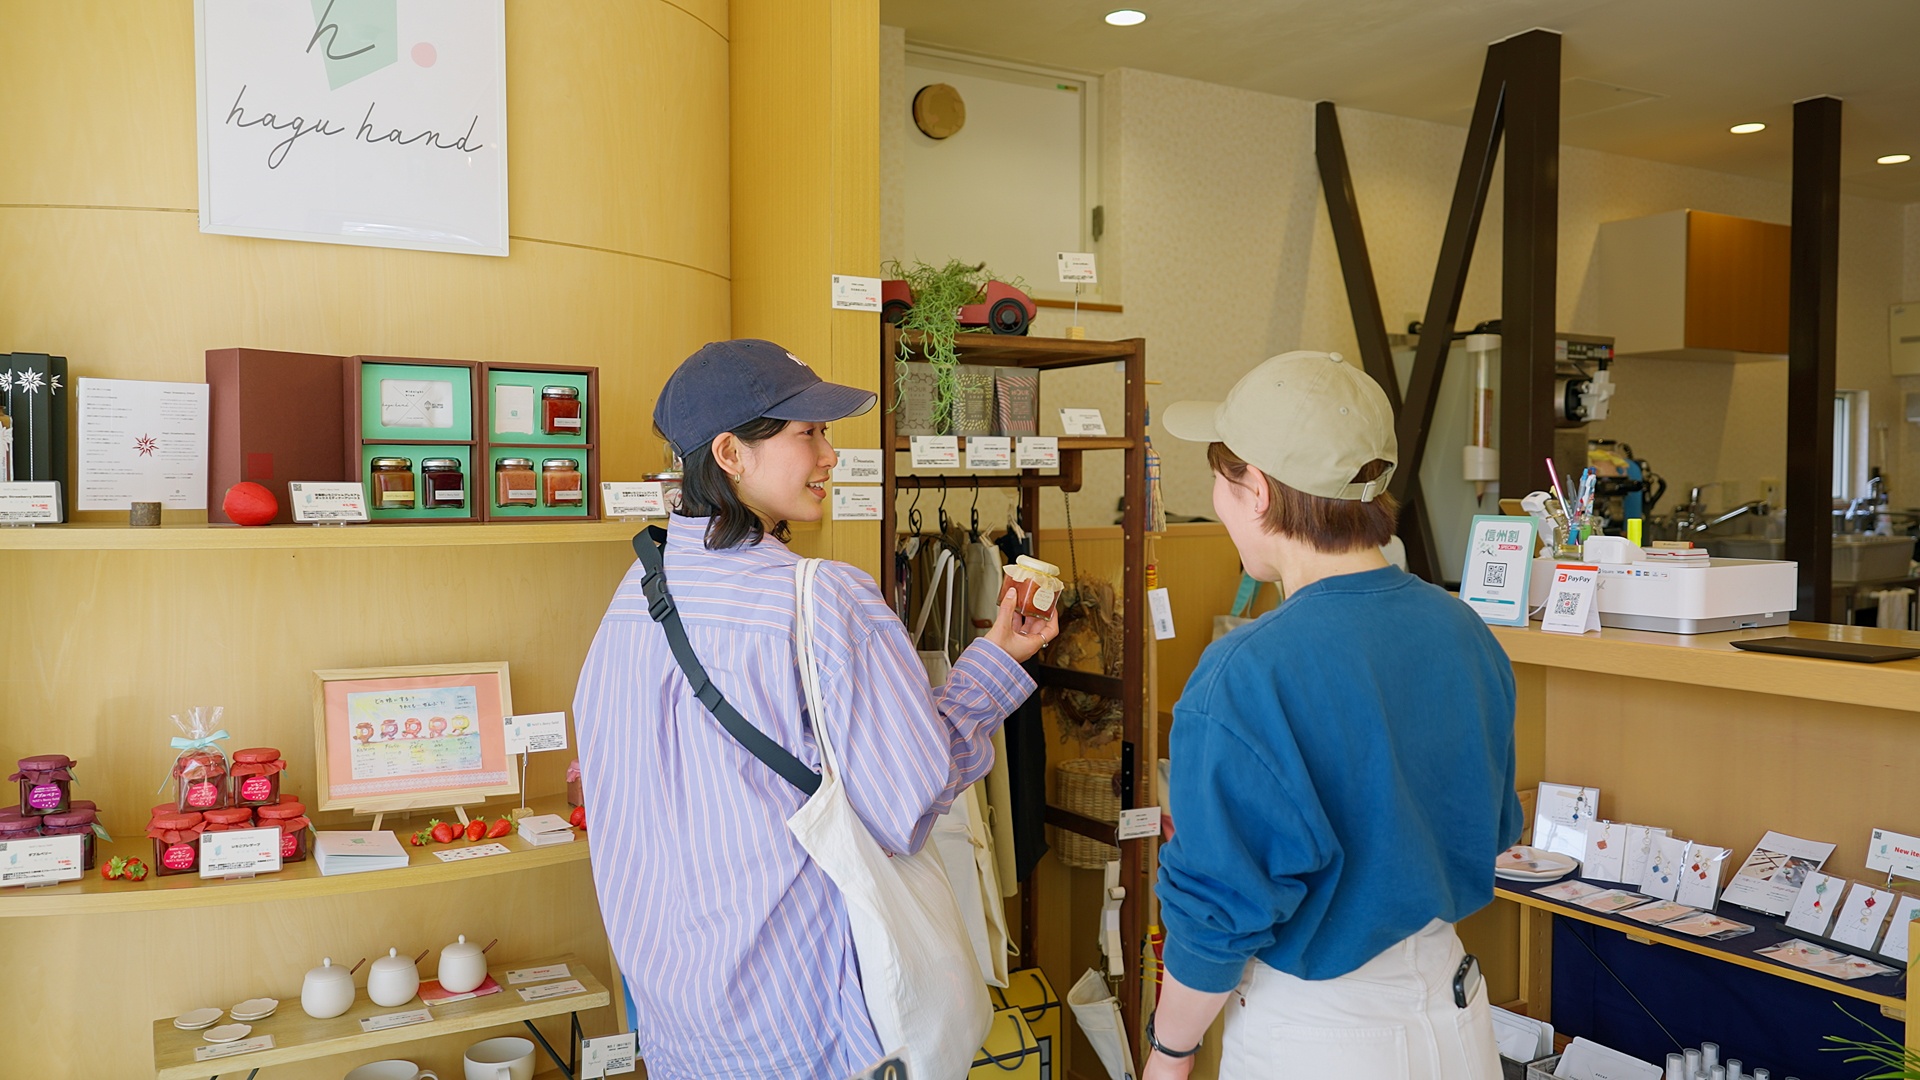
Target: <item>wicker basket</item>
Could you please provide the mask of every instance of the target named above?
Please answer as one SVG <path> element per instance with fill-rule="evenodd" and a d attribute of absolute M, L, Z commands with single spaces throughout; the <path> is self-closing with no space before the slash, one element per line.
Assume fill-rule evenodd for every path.
<path fill-rule="evenodd" d="M 1058 781 L 1058 806 L 1091 819 L 1118 824 L 1121 802 L 1113 789 L 1113 781 L 1121 764 L 1117 759 L 1080 759 L 1065 760 L 1056 766 Z M 1058 827 L 1051 827 L 1053 852 L 1065 866 L 1078 869 L 1102 869 L 1107 862 L 1119 858 L 1119 850 L 1115 847 Z"/>

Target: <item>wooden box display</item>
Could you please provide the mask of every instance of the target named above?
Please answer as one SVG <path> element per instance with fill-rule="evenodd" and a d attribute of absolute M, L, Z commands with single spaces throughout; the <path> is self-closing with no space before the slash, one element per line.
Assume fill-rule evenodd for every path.
<path fill-rule="evenodd" d="M 70 391 L 66 357 L 33 353 L 0 354 L 0 407 L 10 419 L 12 479 L 16 481 L 56 481 L 61 484 L 63 521 L 75 502 L 69 466 L 69 411 Z"/>
<path fill-rule="evenodd" d="M 600 512 L 597 489 L 600 479 L 598 449 L 599 423 L 598 368 L 590 367 L 520 364 L 480 364 L 476 384 L 481 394 L 478 461 L 481 470 L 472 483 L 486 521 L 599 520 Z M 533 505 L 514 505 L 498 478 L 497 465 L 502 458 L 528 458 L 535 478 Z M 548 483 L 557 473 L 543 466 L 563 460 L 571 461 L 578 474 L 579 499 L 551 497 L 566 491 L 574 482 Z"/>
<path fill-rule="evenodd" d="M 210 522 L 232 523 L 221 504 L 229 487 L 249 480 L 266 486 L 280 503 L 274 523 L 290 523 L 292 506 L 287 489 L 288 481 L 346 481 L 355 475 L 344 456 L 342 370 L 346 359 L 340 356 L 230 347 L 206 352 L 206 375 L 210 390 L 209 458 L 207 510 Z"/>
<path fill-rule="evenodd" d="M 474 467 L 484 456 L 477 453 L 479 364 L 469 361 L 377 356 L 351 356 L 343 364 L 345 454 L 344 465 L 348 476 L 359 480 L 368 492 L 368 513 L 371 521 L 442 522 L 472 522 L 482 520 L 486 477 L 475 476 Z M 461 505 L 435 508 L 425 505 L 422 463 L 426 458 L 450 458 L 460 462 L 466 483 Z M 376 458 L 405 458 L 415 492 L 411 500 L 383 502 L 375 486 L 372 465 Z"/>

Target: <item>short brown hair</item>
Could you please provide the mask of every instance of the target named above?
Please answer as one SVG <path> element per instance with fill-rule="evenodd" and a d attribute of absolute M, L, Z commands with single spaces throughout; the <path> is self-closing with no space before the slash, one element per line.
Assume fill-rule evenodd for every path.
<path fill-rule="evenodd" d="M 1271 503 L 1261 523 L 1263 531 L 1299 540 L 1322 552 L 1336 554 L 1385 545 L 1395 532 L 1398 508 L 1395 498 L 1384 492 L 1370 501 L 1324 498 L 1303 493 L 1254 468 L 1219 441 L 1208 446 L 1208 462 L 1213 471 L 1236 483 L 1246 483 L 1250 472 L 1267 482 Z M 1376 459 L 1363 466 L 1352 480 L 1359 483 L 1375 479 L 1392 467 L 1387 461 Z"/>

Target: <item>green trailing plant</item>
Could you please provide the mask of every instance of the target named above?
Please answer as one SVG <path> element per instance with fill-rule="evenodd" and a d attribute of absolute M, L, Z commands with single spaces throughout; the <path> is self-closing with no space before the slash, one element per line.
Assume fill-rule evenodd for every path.
<path fill-rule="evenodd" d="M 982 263 L 969 265 L 952 259 L 939 269 L 917 260 L 910 268 L 894 260 L 882 267 L 887 277 L 907 281 L 914 304 L 901 321 L 897 360 L 903 364 L 913 358 L 917 341 L 919 355 L 932 366 L 936 378 L 932 409 L 933 429 L 943 435 L 951 429 L 953 406 L 957 393 L 958 333 L 986 332 L 986 327 L 961 327 L 958 322 L 960 308 L 982 301 L 987 282 L 993 278 Z M 906 368 L 897 365 L 895 407 L 905 398 Z"/>
<path fill-rule="evenodd" d="M 1843 1060 L 1850 1064 L 1862 1063 L 1879 1070 L 1861 1075 L 1860 1080 L 1920 1080 L 1920 1054 L 1883 1034 L 1835 1003 L 1842 1013 L 1869 1031 L 1871 1038 L 1862 1040 L 1833 1035 L 1824 1036 L 1825 1041 L 1837 1045 L 1822 1047 L 1824 1051 L 1850 1054 Z"/>

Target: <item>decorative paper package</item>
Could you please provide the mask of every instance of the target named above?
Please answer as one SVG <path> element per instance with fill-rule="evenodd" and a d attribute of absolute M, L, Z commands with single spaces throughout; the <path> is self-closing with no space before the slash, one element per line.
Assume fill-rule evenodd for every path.
<path fill-rule="evenodd" d="M 953 405 L 951 434 L 964 436 L 994 434 L 996 407 L 996 383 L 992 369 L 962 364 L 956 371 L 956 394 Z"/>
<path fill-rule="evenodd" d="M 0 354 L 0 407 L 10 418 L 13 481 L 56 481 L 62 485 L 61 513 L 63 522 L 74 501 L 69 464 L 68 364 L 65 357 L 31 353 Z"/>
<path fill-rule="evenodd" d="M 936 375 L 931 364 L 902 362 L 896 361 L 895 370 L 897 385 L 895 431 L 898 436 L 931 435 L 936 434 L 933 419 L 933 405 Z"/>
<path fill-rule="evenodd" d="M 994 368 L 998 434 L 1011 436 L 1038 435 L 1038 373 L 1017 367 Z"/>

